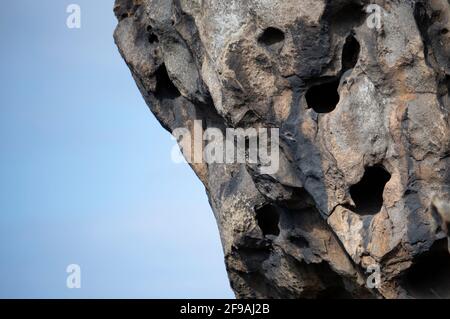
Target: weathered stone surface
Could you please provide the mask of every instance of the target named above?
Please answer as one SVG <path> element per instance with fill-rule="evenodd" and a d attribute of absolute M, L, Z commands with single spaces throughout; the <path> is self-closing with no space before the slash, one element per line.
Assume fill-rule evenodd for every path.
<path fill-rule="evenodd" d="M 448 0 L 415 1 L 303 0 L 116 0 L 115 11 L 119 21 L 115 34 L 115 40 L 147 103 L 164 128 L 170 131 L 183 126 L 193 131 L 194 120 L 202 120 L 203 128 L 272 127 L 280 129 L 280 168 L 275 174 L 263 174 L 255 165 L 194 163 L 192 167 L 204 184 L 219 227 L 229 277 L 237 298 L 359 298 L 450 297 L 450 258 L 448 253 L 445 223 L 449 223 L 450 143 L 449 124 L 450 94 L 450 5 Z M 381 284 L 371 289 L 366 282 L 374 265 L 380 265 Z M 382 8 L 380 29 L 369 23 L 378 21 L 366 10 L 371 2 Z"/>

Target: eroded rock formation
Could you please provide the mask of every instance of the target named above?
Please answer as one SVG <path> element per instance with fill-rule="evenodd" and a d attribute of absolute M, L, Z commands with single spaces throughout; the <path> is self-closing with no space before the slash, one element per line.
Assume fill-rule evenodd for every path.
<path fill-rule="evenodd" d="M 164 128 L 170 131 L 182 127 L 192 130 L 194 121 L 201 120 L 204 129 L 267 127 L 280 129 L 280 169 L 274 174 L 262 174 L 259 165 L 242 164 L 192 163 L 192 168 L 204 184 L 219 227 L 229 279 L 238 298 L 357 298 L 450 297 L 450 266 L 445 225 L 448 221 L 450 174 L 450 60 L 450 5 L 448 0 L 413 1 L 301 0 L 117 0 L 114 9 L 119 21 L 114 38 L 147 103 Z M 378 266 L 382 280 L 373 286 L 367 283 Z"/>

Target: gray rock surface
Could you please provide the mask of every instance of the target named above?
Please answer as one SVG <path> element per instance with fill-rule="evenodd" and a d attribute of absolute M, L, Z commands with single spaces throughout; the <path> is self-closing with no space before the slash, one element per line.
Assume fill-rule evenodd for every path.
<path fill-rule="evenodd" d="M 148 105 L 163 127 L 171 132 L 182 127 L 193 130 L 194 120 L 201 120 L 204 128 L 248 128 L 267 127 L 280 129 L 280 169 L 274 174 L 262 173 L 258 165 L 245 164 L 193 163 L 192 167 L 205 186 L 220 232 L 227 269 L 232 287 L 238 298 L 450 298 L 450 257 L 447 250 L 446 226 L 450 196 L 450 122 L 450 4 L 448 0 L 413 1 L 301 0 L 116 0 L 114 11 L 119 21 L 114 37 L 118 47 Z M 376 268 L 380 270 L 380 282 L 369 286 Z"/>

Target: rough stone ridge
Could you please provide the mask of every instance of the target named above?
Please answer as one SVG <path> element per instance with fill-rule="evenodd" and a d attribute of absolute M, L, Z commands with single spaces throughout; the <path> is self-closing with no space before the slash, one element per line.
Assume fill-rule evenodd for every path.
<path fill-rule="evenodd" d="M 280 129 L 280 168 L 275 174 L 262 174 L 256 165 L 192 163 L 192 168 L 204 184 L 219 227 L 230 282 L 237 298 L 450 298 L 450 256 L 447 250 L 446 224 L 450 219 L 450 122 L 450 2 L 446 0 L 411 1 L 304 0 L 116 0 L 114 11 L 119 21 L 114 37 L 118 47 L 148 105 L 163 127 L 169 131 L 182 127 L 193 129 L 194 120 L 201 120 L 204 128 L 242 128 L 271 127 Z M 381 274 L 379 285 L 366 285 L 375 266 L 379 266 Z"/>

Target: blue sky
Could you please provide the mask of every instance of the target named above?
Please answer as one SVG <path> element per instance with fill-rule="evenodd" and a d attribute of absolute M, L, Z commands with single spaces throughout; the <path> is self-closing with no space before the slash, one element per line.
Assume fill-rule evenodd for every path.
<path fill-rule="evenodd" d="M 113 42 L 112 35 L 116 22 L 112 12 L 113 0 L 16 0 L 3 3 L 0 31 L 2 41 L 0 85 L 0 298 L 233 298 L 226 274 L 218 230 L 203 187 L 187 165 L 172 163 L 170 156 L 174 141 L 160 126 L 147 108 Z M 67 289 L 66 284 L 66 266 L 74 263 L 82 266 L 81 289 Z M 82 29 L 68 29 L 66 8 L 71 2 L 81 5 Z"/>

